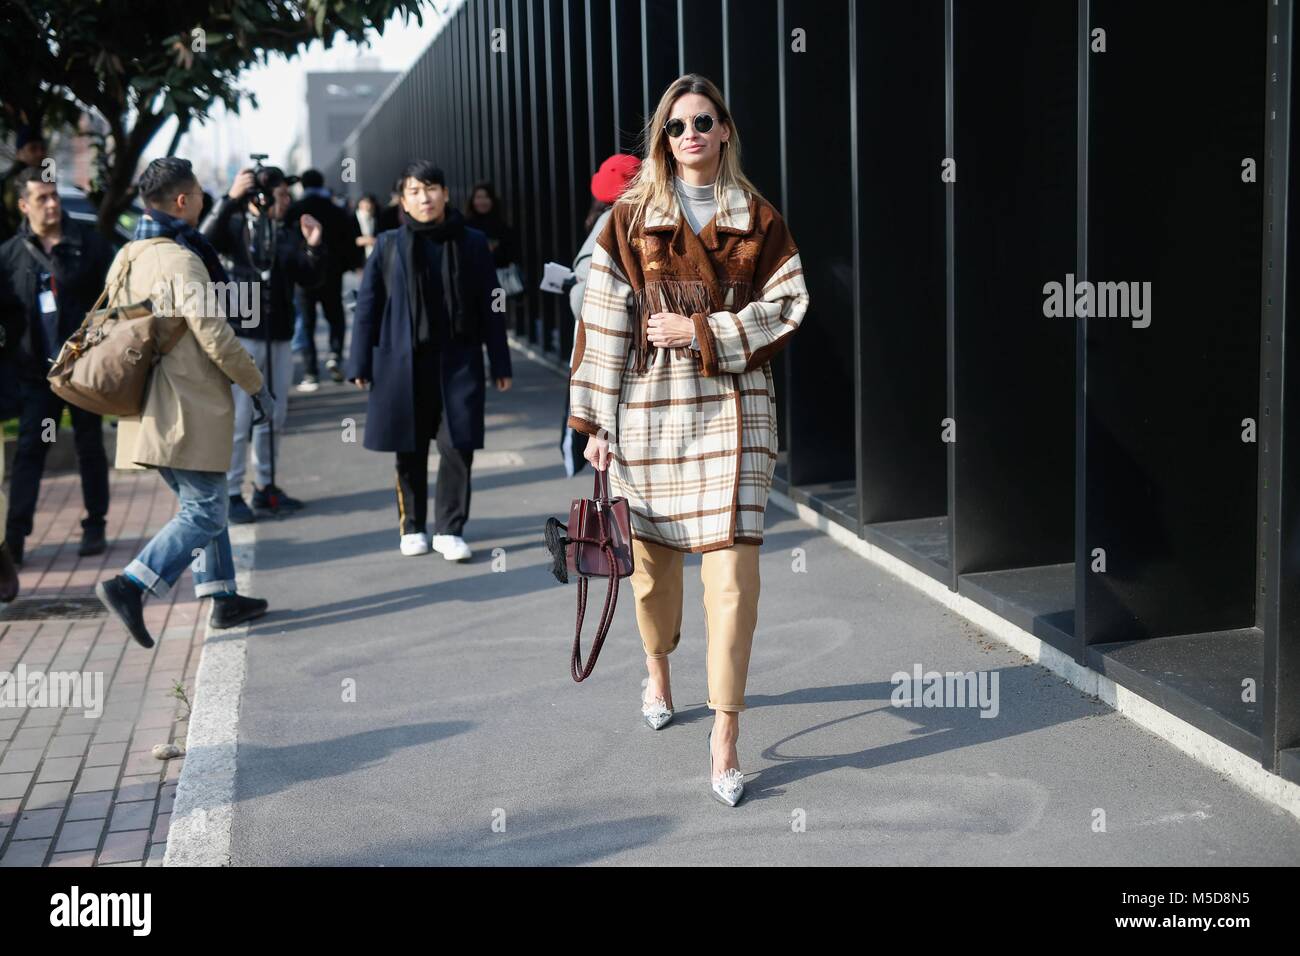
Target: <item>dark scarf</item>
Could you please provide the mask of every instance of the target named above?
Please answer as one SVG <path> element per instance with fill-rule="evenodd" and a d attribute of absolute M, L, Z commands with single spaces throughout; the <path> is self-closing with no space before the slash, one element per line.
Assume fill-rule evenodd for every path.
<path fill-rule="evenodd" d="M 138 222 L 133 237 L 138 240 L 162 236 L 175 241 L 199 257 L 207 269 L 211 282 L 229 282 L 227 273 L 211 243 L 199 230 L 180 219 L 151 208 L 146 210 Z"/>
<path fill-rule="evenodd" d="M 465 224 L 464 215 L 452 207 L 447 207 L 442 221 L 421 224 L 410 217 L 403 217 L 403 227 L 407 232 L 406 250 L 407 296 L 412 308 L 413 343 L 417 345 L 438 341 L 433 326 L 436 321 L 430 278 L 425 263 L 418 258 L 419 239 L 425 237 L 442 244 L 440 269 L 443 298 L 453 337 L 459 341 L 468 341 L 471 318 L 463 304 L 472 299 L 467 288 L 468 277 L 461 267 L 459 243 L 464 234 Z"/>

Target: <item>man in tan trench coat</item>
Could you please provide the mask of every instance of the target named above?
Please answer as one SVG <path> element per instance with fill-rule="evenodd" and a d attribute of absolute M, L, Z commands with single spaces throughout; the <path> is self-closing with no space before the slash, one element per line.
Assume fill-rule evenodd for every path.
<path fill-rule="evenodd" d="M 182 317 L 187 329 L 154 369 L 142 415 L 118 421 L 117 468 L 155 468 L 180 500 L 180 510 L 120 574 L 97 585 L 97 594 L 142 646 L 153 646 L 142 613 L 144 592 L 163 597 L 189 566 L 193 568 L 196 596 L 215 598 L 210 625 L 224 628 L 265 614 L 267 601 L 237 595 L 227 520 L 226 472 L 232 452 L 234 409 L 230 382 L 254 395 L 261 408 L 270 408 L 262 377 L 248 352 L 240 345 L 217 302 L 228 287 L 216 285 L 224 279 L 216 256 L 195 229 L 203 195 L 188 161 L 170 158 L 154 160 L 140 177 L 139 191 L 148 206 L 134 240 L 119 251 L 106 281 L 113 306 L 150 300 L 158 314 Z"/>

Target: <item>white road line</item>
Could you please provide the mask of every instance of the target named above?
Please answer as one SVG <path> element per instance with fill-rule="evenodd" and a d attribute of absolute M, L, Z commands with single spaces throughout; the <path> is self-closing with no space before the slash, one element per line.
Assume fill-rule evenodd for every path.
<path fill-rule="evenodd" d="M 210 632 L 205 621 L 205 636 L 196 678 L 193 707 L 189 721 L 185 755 L 170 822 L 164 866 L 230 866 L 239 712 L 246 675 L 246 627 Z M 254 524 L 229 527 L 239 592 L 251 595 L 256 535 Z"/>

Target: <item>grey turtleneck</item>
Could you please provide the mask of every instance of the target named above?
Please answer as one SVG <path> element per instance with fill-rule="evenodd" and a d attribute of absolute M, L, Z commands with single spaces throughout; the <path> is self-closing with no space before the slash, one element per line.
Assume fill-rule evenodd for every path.
<path fill-rule="evenodd" d="M 698 234 L 706 223 L 715 216 L 717 208 L 714 183 L 699 186 L 688 184 L 679 177 L 674 176 L 674 185 L 686 219 L 693 231 Z"/>
<path fill-rule="evenodd" d="M 690 185 L 679 177 L 674 176 L 674 185 L 685 217 L 693 232 L 698 234 L 706 223 L 713 219 L 716 213 L 715 183 L 703 185 Z M 693 334 L 689 347 L 694 350 L 699 351 L 698 338 Z"/>

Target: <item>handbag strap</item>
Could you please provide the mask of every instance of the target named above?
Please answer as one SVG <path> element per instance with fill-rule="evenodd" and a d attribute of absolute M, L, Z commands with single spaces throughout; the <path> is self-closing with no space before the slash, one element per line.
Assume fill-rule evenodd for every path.
<path fill-rule="evenodd" d="M 589 657 L 584 665 L 582 661 L 581 646 L 581 631 L 586 609 L 588 578 L 583 576 L 578 583 L 578 597 L 577 618 L 571 662 L 571 675 L 575 682 L 581 682 L 590 676 L 613 621 L 619 589 L 619 580 L 612 547 L 607 540 L 602 545 L 610 570 L 608 578 L 609 582 L 604 604 Z"/>
<path fill-rule="evenodd" d="M 608 585 L 604 604 L 589 658 L 584 665 L 581 653 L 581 632 L 585 614 L 588 588 L 588 576 L 581 576 L 578 583 L 578 599 L 577 618 L 571 662 L 571 674 L 575 682 L 581 682 L 590 676 L 613 621 L 619 589 L 619 573 L 611 532 L 613 518 L 610 509 L 608 497 L 601 498 L 600 477 L 601 471 L 597 469 L 597 503 L 596 512 L 599 538 L 580 537 L 565 539 L 570 542 L 591 544 L 599 547 L 605 556 L 608 569 Z"/>
<path fill-rule="evenodd" d="M 610 498 L 608 467 L 604 469 L 597 469 L 593 468 L 594 476 L 593 499 L 604 503 L 604 505 L 608 506 Z"/>

